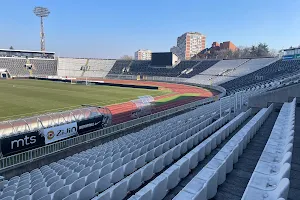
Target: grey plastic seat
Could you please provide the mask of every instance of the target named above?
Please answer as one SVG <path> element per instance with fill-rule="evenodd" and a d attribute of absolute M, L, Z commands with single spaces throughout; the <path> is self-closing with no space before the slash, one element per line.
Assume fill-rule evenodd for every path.
<path fill-rule="evenodd" d="M 7 197 L 13 197 L 15 194 L 15 192 L 11 190 L 6 192 L 5 193 L 4 191 L 0 197 L 1 199 Z"/>
<path fill-rule="evenodd" d="M 78 200 L 85 200 L 92 199 L 95 195 L 95 183 L 90 183 L 81 190 L 79 191 Z"/>
<path fill-rule="evenodd" d="M 129 177 L 128 186 L 128 191 L 132 191 L 138 189 L 142 184 L 142 175 L 141 171 L 137 171 L 139 172 L 135 173 Z"/>
<path fill-rule="evenodd" d="M 68 185 L 72 183 L 78 179 L 78 174 L 76 173 L 74 173 L 70 175 L 65 179 L 65 185 Z"/>
<path fill-rule="evenodd" d="M 31 200 L 30 196 L 29 195 L 25 195 L 27 196 L 24 196 L 17 200 Z"/>
<path fill-rule="evenodd" d="M 64 180 L 61 179 L 53 183 L 49 186 L 49 192 L 50 194 L 56 191 L 64 186 Z"/>
<path fill-rule="evenodd" d="M 75 200 L 76 199 L 77 200 L 77 193 L 72 193 L 74 194 L 71 194 L 64 198 L 63 200 Z"/>
<path fill-rule="evenodd" d="M 52 195 L 48 194 L 39 199 L 40 200 L 52 200 L 51 196 Z"/>
<path fill-rule="evenodd" d="M 48 188 L 46 187 L 44 187 L 34 192 L 31 196 L 31 200 L 37 200 L 43 197 L 44 195 L 45 197 L 48 193 Z"/>
<path fill-rule="evenodd" d="M 113 162 L 112 165 L 112 170 L 114 170 L 118 168 L 122 165 L 122 160 L 123 159 L 119 158 Z"/>
<path fill-rule="evenodd" d="M 113 200 L 124 199 L 126 197 L 127 193 L 127 189 L 128 185 L 127 180 L 122 180 L 121 182 L 117 184 L 115 188 L 111 191 L 111 199 Z"/>
<path fill-rule="evenodd" d="M 105 190 L 111 186 L 112 185 L 111 182 L 111 174 L 108 174 L 102 177 L 97 181 L 96 182 L 96 192 L 99 193 Z"/>
<path fill-rule="evenodd" d="M 83 177 L 77 180 L 71 184 L 70 193 L 72 193 L 76 192 L 81 189 L 85 186 L 85 177 Z"/>
<path fill-rule="evenodd" d="M 145 181 L 146 181 L 152 178 L 154 174 L 153 169 L 154 171 L 154 162 L 153 164 L 152 162 L 148 164 L 142 168 L 142 180 Z"/>
<path fill-rule="evenodd" d="M 67 170 L 69 171 L 64 172 L 61 176 L 62 179 L 66 179 L 67 177 L 73 173 L 72 170 Z"/>
<path fill-rule="evenodd" d="M 69 195 L 69 186 L 66 186 L 62 187 L 54 192 L 52 200 L 59 200 L 63 199 Z"/>
<path fill-rule="evenodd" d="M 124 177 L 124 169 L 122 165 L 121 167 L 120 167 L 114 171 L 112 172 L 111 173 L 111 183 L 113 183 L 113 184 L 123 179 Z"/>
<path fill-rule="evenodd" d="M 124 167 L 124 175 L 128 175 L 134 172 L 135 171 L 135 167 L 136 163 L 135 165 L 136 161 L 135 160 L 131 160 L 131 161 L 125 164 Z"/>
<path fill-rule="evenodd" d="M 79 178 L 86 176 L 91 172 L 91 168 L 89 167 L 87 167 L 83 169 L 79 172 Z"/>
<path fill-rule="evenodd" d="M 146 161 L 146 154 L 144 154 L 140 156 L 136 159 L 136 163 L 135 168 L 138 168 L 136 169 L 143 167 L 146 163 L 145 159 Z"/>
<path fill-rule="evenodd" d="M 24 196 L 29 195 L 30 195 L 30 191 L 28 187 L 27 189 L 24 189 L 15 194 L 14 198 L 15 200 L 19 199 Z"/>
<path fill-rule="evenodd" d="M 10 196 L 8 196 L 2 199 L 3 200 L 14 200 L 14 198 Z"/>
<path fill-rule="evenodd" d="M 108 164 L 100 169 L 100 173 L 99 177 L 101 177 L 111 172 L 111 167 L 113 166 L 110 164 L 112 163 Z"/>
<path fill-rule="evenodd" d="M 87 175 L 86 180 L 86 184 L 89 184 L 99 179 L 100 172 L 101 171 L 97 170 L 95 171 L 94 171 Z"/>

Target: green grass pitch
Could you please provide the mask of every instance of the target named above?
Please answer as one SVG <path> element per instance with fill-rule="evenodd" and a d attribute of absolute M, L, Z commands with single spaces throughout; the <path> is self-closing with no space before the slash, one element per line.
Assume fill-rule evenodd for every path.
<path fill-rule="evenodd" d="M 94 86 L 76 85 L 68 83 L 64 83 L 38 80 L 0 80 L 0 121 L 19 118 L 22 117 L 26 117 L 49 112 L 54 112 L 78 108 L 83 104 L 102 106 L 125 102 L 135 99 L 139 96 L 147 95 L 156 96 L 162 95 L 170 92 L 171 91 L 127 88 L 108 86 Z"/>

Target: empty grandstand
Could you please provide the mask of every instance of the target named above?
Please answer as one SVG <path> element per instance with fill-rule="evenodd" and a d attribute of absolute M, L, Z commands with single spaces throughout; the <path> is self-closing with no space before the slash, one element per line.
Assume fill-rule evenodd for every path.
<path fill-rule="evenodd" d="M 58 76 L 77 77 L 105 77 L 111 69 L 115 63 L 117 61 L 115 60 L 96 59 L 70 58 L 59 58 L 58 61 L 58 68 L 57 72 Z"/>
<path fill-rule="evenodd" d="M 229 90 L 232 90 L 243 87 L 253 84 L 261 82 L 279 79 L 291 76 L 297 74 L 299 74 L 300 66 L 300 60 L 279 60 L 267 66 L 256 71 L 240 77 L 240 78 L 235 79 L 222 84 L 220 86 L 224 87 Z"/>
<path fill-rule="evenodd" d="M 112 200 L 127 199 L 135 200 L 140 199 L 163 200 L 174 199 L 227 199 L 233 200 L 242 199 L 246 200 L 263 199 L 269 200 L 280 199 L 296 199 L 300 188 L 298 179 L 293 177 L 299 177 L 299 140 L 297 124 L 300 111 L 297 107 L 297 93 L 288 93 L 290 83 L 299 87 L 300 59 L 285 60 L 270 58 L 227 60 L 206 60 L 182 61 L 174 66 L 152 66 L 150 61 L 59 58 L 58 60 L 41 58 L 21 58 L 1 57 L 0 68 L 4 74 L 7 70 L 13 76 L 40 76 L 77 77 L 80 83 L 80 77 L 91 77 L 91 80 L 113 76 L 135 79 L 145 76 L 144 80 L 174 81 L 182 84 L 188 82 L 207 84 L 208 89 L 219 90 L 218 95 L 188 103 L 140 116 L 134 120 L 114 124 L 103 129 L 103 126 L 93 129 L 95 116 L 79 120 L 74 113 L 46 115 L 47 118 L 40 116 L 36 118 L 5 122 L 6 132 L 1 134 L 2 159 L 0 158 L 0 172 L 3 178 L 0 183 L 0 199 L 9 200 L 41 200 L 108 199 Z M 56 126 L 66 130 L 68 137 L 59 137 L 52 143 L 53 134 L 58 132 Z M 283 100 L 276 97 L 281 95 L 282 90 L 287 90 L 288 97 Z M 82 135 L 68 130 L 78 129 L 87 129 Z M 259 104 L 252 100 L 259 96 L 256 101 L 264 101 Z M 6 151 L 12 147 L 17 151 Z M 35 145 L 43 140 L 43 145 Z M 213 86 L 219 84 L 223 87 Z"/>

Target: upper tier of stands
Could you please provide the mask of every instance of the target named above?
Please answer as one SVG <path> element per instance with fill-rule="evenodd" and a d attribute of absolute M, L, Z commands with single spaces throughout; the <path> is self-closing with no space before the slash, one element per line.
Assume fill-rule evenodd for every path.
<path fill-rule="evenodd" d="M 116 61 L 117 60 L 99 59 L 87 59 L 67 58 L 59 58 L 58 61 L 58 76 L 80 77 L 105 77 L 111 69 L 115 63 Z"/>
<path fill-rule="evenodd" d="M 223 60 L 217 63 L 211 67 L 204 71 L 199 74 L 208 75 L 220 75 L 228 73 L 234 69 L 242 65 L 248 61 L 248 59 L 238 59 L 234 60 Z"/>
<path fill-rule="evenodd" d="M 7 69 L 11 76 L 20 76 L 18 77 L 30 76 L 30 70 L 26 69 L 25 65 L 28 64 L 32 64 L 32 75 L 39 76 L 52 75 L 56 75 L 57 73 L 57 60 L 51 59 L 35 59 L 37 58 L 25 60 L 27 59 L 25 58 L 14 58 L 10 57 L 4 58 L 6 57 L 1 57 L 0 60 L 0 68 L 3 69 Z"/>
<path fill-rule="evenodd" d="M 228 90 L 232 90 L 244 87 L 253 84 L 261 82 L 268 80 L 278 79 L 290 76 L 296 74 L 300 72 L 300 60 L 279 60 L 267 66 L 256 71 L 246 75 L 222 84 L 220 85 L 223 87 L 227 89 Z"/>
<path fill-rule="evenodd" d="M 109 74 L 114 74 L 135 75 L 158 76 L 174 77 L 178 77 L 189 78 L 207 69 L 213 65 L 218 62 L 218 60 L 214 60 L 192 61 L 181 61 L 180 63 L 173 67 L 167 67 L 169 68 L 163 67 L 151 66 L 151 61 L 147 61 L 135 60 L 131 61 L 117 60 L 115 64 L 112 68 Z"/>
<path fill-rule="evenodd" d="M 208 69 L 204 71 L 198 75 L 195 76 L 190 80 L 189 81 L 207 85 L 210 84 L 218 85 L 237 78 L 258 70 L 278 60 L 278 58 L 261 58 L 257 59 L 247 59 L 227 60 L 223 60 L 214 65 Z"/>

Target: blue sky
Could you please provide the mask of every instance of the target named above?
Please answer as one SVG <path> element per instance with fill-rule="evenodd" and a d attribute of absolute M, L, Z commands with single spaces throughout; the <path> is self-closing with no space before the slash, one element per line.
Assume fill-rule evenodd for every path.
<path fill-rule="evenodd" d="M 176 44 L 177 37 L 185 32 L 192 31 L 200 32 L 207 36 L 207 48 L 214 41 L 222 42 L 230 40 L 238 46 L 248 46 L 262 42 L 266 42 L 272 48 L 279 49 L 300 45 L 300 0 L 287 0 L 283 1 L 275 0 L 192 0 L 187 1 L 181 0 L 107 0 L 26 0 L 0 0 L 0 48 L 8 48 L 12 45 L 16 49 L 39 50 L 39 30 L 39 19 L 31 12 L 35 6 L 44 6 L 49 8 L 51 12 L 50 16 L 45 20 L 46 50 L 55 52 L 60 56 L 110 58 L 118 58 L 124 54 L 132 55 L 138 49 L 150 49 L 154 51 L 167 51 Z"/>

